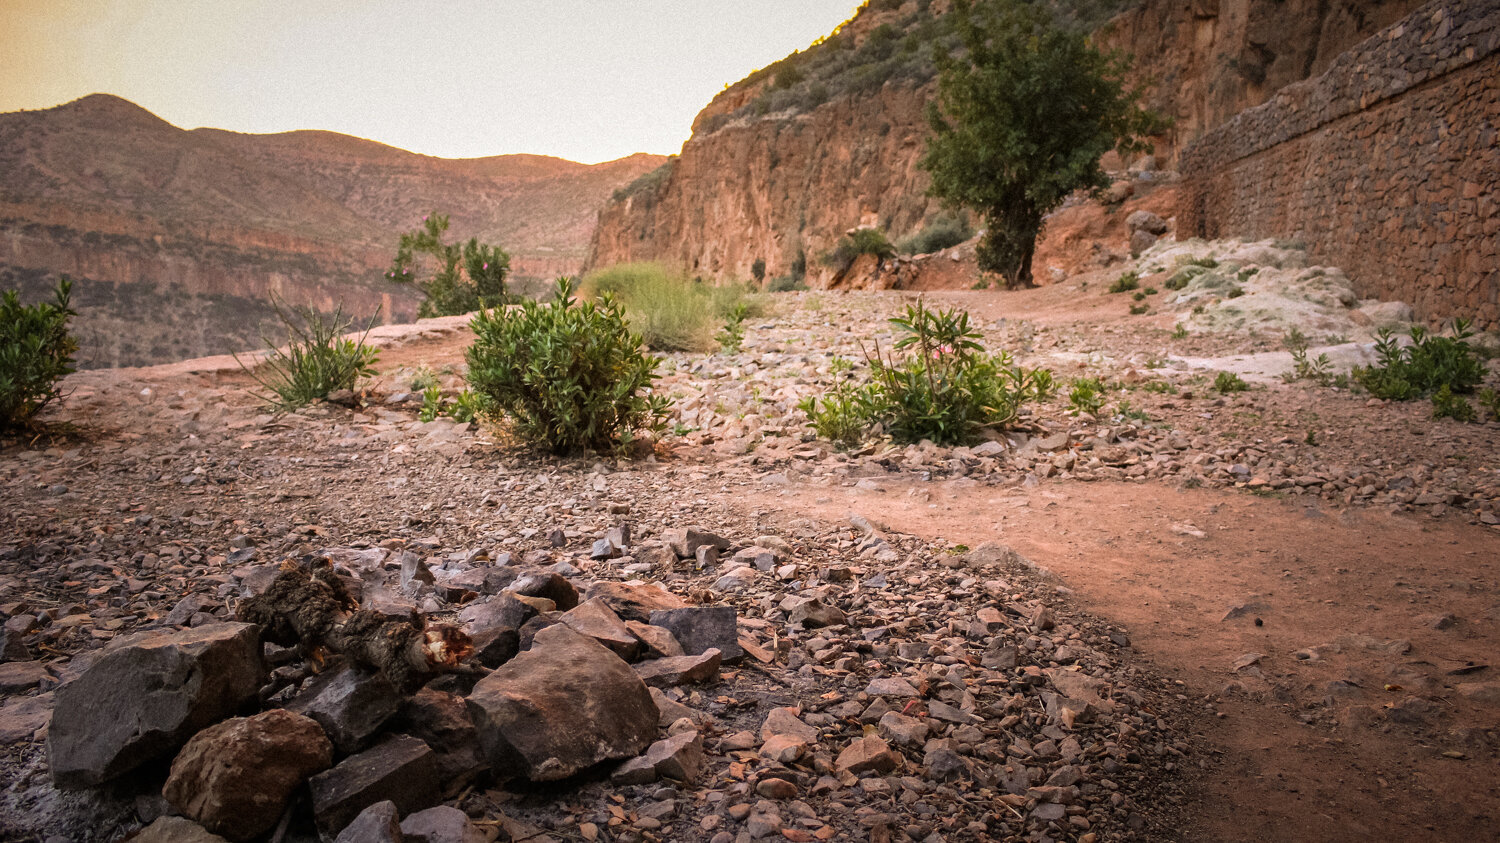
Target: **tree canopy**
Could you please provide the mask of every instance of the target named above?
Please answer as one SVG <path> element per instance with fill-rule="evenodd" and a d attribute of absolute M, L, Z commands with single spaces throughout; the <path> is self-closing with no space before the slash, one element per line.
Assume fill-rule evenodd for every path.
<path fill-rule="evenodd" d="M 509 303 L 505 282 L 510 267 L 510 256 L 500 247 L 479 243 L 475 237 L 463 244 L 445 244 L 442 239 L 449 226 L 449 216 L 433 213 L 424 216 L 422 228 L 401 235 L 396 256 L 385 278 L 400 283 L 416 283 L 426 297 L 419 308 L 419 317 L 456 315 Z M 418 280 L 418 255 L 428 254 L 436 264 L 434 274 L 426 280 Z"/>
<path fill-rule="evenodd" d="M 935 57 L 940 70 L 938 96 L 928 112 L 933 134 L 921 165 L 932 174 L 932 194 L 981 213 L 988 228 L 978 247 L 979 268 L 1000 274 L 1012 287 L 1032 284 L 1031 262 L 1044 217 L 1076 189 L 1098 190 L 1108 185 L 1099 158 L 1112 147 L 1126 153 L 1150 148 L 1141 139 L 1161 128 L 1161 119 L 1137 106 L 1137 95 L 1125 88 L 1123 78 L 1129 62 L 1120 54 L 1100 52 L 1082 34 L 1057 27 L 1044 7 L 1015 0 L 956 0 L 952 13 L 962 49 L 958 54 L 942 52 Z"/>

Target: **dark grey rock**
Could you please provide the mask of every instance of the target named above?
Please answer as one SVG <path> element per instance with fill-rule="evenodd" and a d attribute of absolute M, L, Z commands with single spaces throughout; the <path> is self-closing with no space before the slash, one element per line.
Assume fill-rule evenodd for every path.
<path fill-rule="evenodd" d="M 392 801 L 399 812 L 410 813 L 430 807 L 440 801 L 436 756 L 422 740 L 407 735 L 394 735 L 363 752 L 349 757 L 331 769 L 309 779 L 315 821 L 324 834 L 330 835 L 348 825 L 368 806 L 386 800 Z"/>
<path fill-rule="evenodd" d="M 647 685 L 655 687 L 667 687 L 713 681 L 718 680 L 721 655 L 716 649 L 711 649 L 702 654 L 654 659 L 641 662 L 633 666 L 636 673 Z"/>
<path fill-rule="evenodd" d="M 403 731 L 421 739 L 433 750 L 437 758 L 438 774 L 445 787 L 457 782 L 465 782 L 486 768 L 487 764 L 479 748 L 477 733 L 465 701 L 461 696 L 424 687 L 403 704 L 399 724 Z"/>
<path fill-rule="evenodd" d="M 311 680 L 285 708 L 311 718 L 321 725 L 336 748 L 342 753 L 351 753 L 362 749 L 398 711 L 401 703 L 400 694 L 391 682 L 379 673 L 369 672 L 353 666 L 347 666 L 322 674 Z"/>
<path fill-rule="evenodd" d="M 737 610 L 730 606 L 694 606 L 682 608 L 653 611 L 650 616 L 650 624 L 668 629 L 682 646 L 685 653 L 689 655 L 700 654 L 710 649 L 718 649 L 724 662 L 731 663 L 743 658 L 744 653 L 738 642 Z"/>
<path fill-rule="evenodd" d="M 485 835 L 471 823 L 464 811 L 448 806 L 437 806 L 412 814 L 400 823 L 400 827 L 405 843 L 485 843 Z"/>
<path fill-rule="evenodd" d="M 553 601 L 559 611 L 567 611 L 577 606 L 579 602 L 579 596 L 574 586 L 564 577 L 556 573 L 528 575 L 515 581 L 510 588 L 513 593 L 534 597 L 542 597 Z"/>
<path fill-rule="evenodd" d="M 397 807 L 393 802 L 386 800 L 368 806 L 339 833 L 334 843 L 404 843 L 405 839 L 402 832 Z"/>
<path fill-rule="evenodd" d="M 58 689 L 48 739 L 49 762 L 54 783 L 68 789 L 90 787 L 126 773 L 147 762 L 174 754 L 195 732 L 234 714 L 254 699 L 265 678 L 257 625 L 227 622 L 174 632 L 152 631 L 117 639 L 81 676 Z"/>

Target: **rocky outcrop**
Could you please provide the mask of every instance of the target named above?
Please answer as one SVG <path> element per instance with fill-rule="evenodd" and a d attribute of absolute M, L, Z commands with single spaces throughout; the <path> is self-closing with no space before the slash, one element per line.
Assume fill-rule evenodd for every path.
<path fill-rule="evenodd" d="M 93 95 L 53 109 L 0 115 L 0 288 L 20 288 L 27 301 L 43 297 L 59 273 L 74 277 L 80 364 L 86 367 L 143 365 L 257 347 L 262 333 L 282 334 L 266 298 L 272 294 L 328 312 L 341 302 L 352 313 L 389 322 L 414 318 L 419 295 L 382 280 L 398 236 L 434 209 L 451 215 L 453 238 L 477 237 L 510 250 L 514 278 L 522 281 L 578 272 L 599 206 L 616 188 L 661 163 L 661 156 L 638 155 L 593 166 L 530 154 L 463 160 L 433 158 L 325 131 L 253 136 L 206 128 L 186 132 L 115 96 Z"/>
<path fill-rule="evenodd" d="M 721 93 L 696 119 L 694 135 L 662 171 L 624 191 L 601 210 L 588 262 L 591 267 L 647 259 L 684 267 L 689 274 L 718 280 L 750 278 L 753 262 L 763 259 L 768 277 L 791 275 L 802 257 L 811 287 L 847 284 L 817 261 L 850 227 L 877 225 L 895 240 L 917 231 L 940 207 L 925 193 L 930 181 L 918 165 L 928 133 L 924 112 L 934 90 L 929 73 L 894 77 L 872 90 L 858 84 L 814 107 L 775 108 L 794 92 L 778 90 L 775 74 L 760 71 Z M 1334 57 L 1418 5 L 1417 0 L 1286 0 L 1145 0 L 1115 18 L 1097 33 L 1099 43 L 1137 57 L 1132 75 L 1151 105 L 1176 122 L 1157 147 L 1163 164 L 1172 165 L 1179 147 L 1242 109 L 1263 102 L 1281 86 L 1321 71 Z M 880 26 L 903 27 L 921 37 L 920 3 L 868 4 L 836 34 L 837 39 L 863 45 Z"/>

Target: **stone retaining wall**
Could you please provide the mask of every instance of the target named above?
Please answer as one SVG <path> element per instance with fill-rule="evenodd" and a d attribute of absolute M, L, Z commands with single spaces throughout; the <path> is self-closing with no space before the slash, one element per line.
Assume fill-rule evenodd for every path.
<path fill-rule="evenodd" d="M 1182 154 L 1183 189 L 1178 214 L 1178 236 L 1299 239 L 1305 242 L 1315 259 L 1344 268 L 1365 296 L 1408 301 L 1422 318 L 1469 317 L 1488 329 L 1500 329 L 1500 66 L 1500 0 L 1436 0 L 1341 56 L 1322 76 L 1286 87 L 1266 104 L 1245 111 L 1195 142 Z"/>

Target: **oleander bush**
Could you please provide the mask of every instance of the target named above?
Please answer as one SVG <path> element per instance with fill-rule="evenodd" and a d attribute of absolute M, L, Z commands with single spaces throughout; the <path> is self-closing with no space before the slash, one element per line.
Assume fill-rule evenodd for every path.
<path fill-rule="evenodd" d="M 550 302 L 524 301 L 513 307 L 481 311 L 471 320 L 475 340 L 466 353 L 469 384 L 482 399 L 482 410 L 493 417 L 502 413 L 522 439 L 559 455 L 626 448 L 641 432 L 661 433 L 665 428 L 668 399 L 651 391 L 660 359 L 644 352 L 642 335 L 631 331 L 623 308 L 611 293 L 603 292 L 597 300 L 574 301 L 573 279 L 560 278 Z"/>
<path fill-rule="evenodd" d="M 65 376 L 75 371 L 73 356 L 79 346 L 68 330 L 68 321 L 75 314 L 70 305 L 72 281 L 64 277 L 59 280 L 53 301 L 23 307 L 17 291 L 7 291 L 0 299 L 0 429 L 18 429 L 32 426 L 38 413 L 60 395 L 57 384 Z"/>

